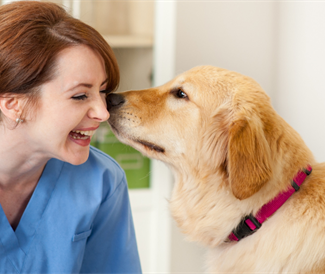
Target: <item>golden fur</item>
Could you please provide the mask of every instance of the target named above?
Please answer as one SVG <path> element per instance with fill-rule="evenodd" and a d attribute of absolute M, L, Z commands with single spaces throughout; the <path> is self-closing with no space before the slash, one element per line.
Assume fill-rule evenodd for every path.
<path fill-rule="evenodd" d="M 297 132 L 280 117 L 271 106 L 270 99 L 258 84 L 250 78 L 228 70 L 206 66 L 191 69 L 162 86 L 145 90 L 123 92 L 108 96 L 108 107 L 111 115 L 109 122 L 116 136 L 123 142 L 132 146 L 147 156 L 165 162 L 171 169 L 175 177 L 175 183 L 170 204 L 172 214 L 181 230 L 192 240 L 202 243 L 209 247 L 207 266 L 207 272 L 212 273 L 325 273 L 325 164 L 316 163 L 311 152 L 307 147 Z M 294 175 L 309 164 L 313 166 L 313 170 L 297 192 L 272 216 L 268 219 L 256 233 L 237 242 L 226 242 L 228 235 L 239 223 L 242 217 L 251 213 L 255 214 L 263 205 L 288 188 Z"/>

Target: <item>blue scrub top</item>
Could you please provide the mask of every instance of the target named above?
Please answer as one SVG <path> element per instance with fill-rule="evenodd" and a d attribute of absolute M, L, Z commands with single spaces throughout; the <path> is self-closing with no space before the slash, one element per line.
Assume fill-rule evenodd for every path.
<path fill-rule="evenodd" d="M 141 273 L 139 258 L 129 200 L 126 180 L 124 172 L 112 158 L 91 146 L 89 158 L 84 164 L 76 166 L 52 158 L 47 164 L 16 230 L 12 229 L 0 205 L 0 273 Z"/>

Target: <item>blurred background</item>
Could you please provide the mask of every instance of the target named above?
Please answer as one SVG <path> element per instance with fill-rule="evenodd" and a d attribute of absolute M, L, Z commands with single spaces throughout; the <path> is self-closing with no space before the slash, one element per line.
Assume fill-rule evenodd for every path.
<path fill-rule="evenodd" d="M 300 133 L 318 161 L 325 161 L 325 146 L 321 140 L 325 140 L 325 83 L 324 79 L 325 49 L 325 1 L 239 1 L 216 1 L 149 0 L 145 1 L 107 0 L 96 1 L 74 0 L 51 1 L 64 6 L 71 14 L 96 28 L 105 38 L 115 51 L 121 70 L 121 79 L 120 90 L 147 88 L 162 84 L 182 72 L 198 65 L 212 65 L 236 71 L 253 78 L 261 85 L 271 98 L 274 107 L 279 114 Z M 144 158 L 136 151 L 119 143 L 111 133 L 108 127 L 104 125 L 93 140 L 93 144 L 114 157 L 125 170 L 129 181 L 130 195 L 143 270 L 146 273 L 202 273 L 204 269 L 204 258 L 205 248 L 195 243 L 187 243 L 171 218 L 168 209 L 168 202 L 173 184 L 172 176 L 164 164 Z M 12 1 L 2 0 L 2 5 Z"/>

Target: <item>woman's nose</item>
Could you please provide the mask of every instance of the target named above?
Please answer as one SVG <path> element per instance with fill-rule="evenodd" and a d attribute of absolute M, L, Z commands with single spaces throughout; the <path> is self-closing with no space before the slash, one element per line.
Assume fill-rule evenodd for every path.
<path fill-rule="evenodd" d="M 93 103 L 92 107 L 89 110 L 88 114 L 89 118 L 97 120 L 101 122 L 106 121 L 109 119 L 110 115 L 107 109 L 106 100 L 103 96 L 98 97 Z"/>

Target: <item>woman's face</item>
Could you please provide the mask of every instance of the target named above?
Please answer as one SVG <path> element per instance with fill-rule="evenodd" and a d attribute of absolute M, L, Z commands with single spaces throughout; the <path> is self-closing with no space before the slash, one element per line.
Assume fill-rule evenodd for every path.
<path fill-rule="evenodd" d="M 106 82 L 107 76 L 105 70 L 104 62 L 100 56 L 88 47 L 83 45 L 68 48 L 59 53 L 57 63 L 55 79 L 41 86 L 39 106 L 34 117 L 26 121 L 27 135 L 34 151 L 38 152 L 47 157 L 59 159 L 75 165 L 81 164 L 88 160 L 90 139 L 101 122 L 108 120 L 109 116 L 106 106 L 105 94 L 100 92 L 106 88 Z"/>

